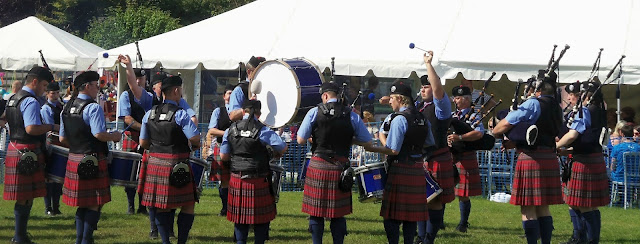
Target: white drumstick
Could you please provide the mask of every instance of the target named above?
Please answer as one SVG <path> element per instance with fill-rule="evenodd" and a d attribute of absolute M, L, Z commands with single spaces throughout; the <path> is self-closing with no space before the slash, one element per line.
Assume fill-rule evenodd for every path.
<path fill-rule="evenodd" d="M 250 90 L 252 94 L 260 94 L 262 89 L 262 82 L 259 80 L 253 80 L 251 84 Z"/>

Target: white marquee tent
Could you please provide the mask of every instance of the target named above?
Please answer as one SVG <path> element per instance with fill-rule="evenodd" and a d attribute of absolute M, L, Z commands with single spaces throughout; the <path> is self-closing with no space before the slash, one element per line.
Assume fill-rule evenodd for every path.
<path fill-rule="evenodd" d="M 82 71 L 87 69 L 97 58 L 97 53 L 105 50 L 97 46 L 32 16 L 6 26 L 0 29 L 0 70 L 28 70 L 35 64 L 42 66 L 42 62 L 38 51 L 41 50 L 50 68 L 54 71 Z M 97 66 L 93 65 L 92 69 L 97 71 Z"/>

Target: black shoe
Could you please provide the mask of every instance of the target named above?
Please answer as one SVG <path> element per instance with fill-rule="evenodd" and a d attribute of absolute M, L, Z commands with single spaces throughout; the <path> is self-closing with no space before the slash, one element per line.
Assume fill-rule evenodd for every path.
<path fill-rule="evenodd" d="M 53 214 L 56 215 L 61 215 L 62 214 L 60 210 L 58 209 L 60 208 L 54 208 L 53 210 Z"/>
<path fill-rule="evenodd" d="M 16 241 L 14 238 L 12 238 L 10 243 L 13 244 L 36 244 L 36 243 L 31 241 L 31 237 L 32 237 L 30 233 L 27 233 L 27 236 L 25 236 L 23 241 L 21 242 Z"/>
<path fill-rule="evenodd" d="M 468 221 L 467 223 L 461 224 L 459 224 L 456 228 L 457 231 L 464 233 L 466 233 L 469 225 Z"/>
<path fill-rule="evenodd" d="M 445 224 L 443 222 L 441 226 L 440 225 L 440 230 L 445 230 L 446 228 Z"/>
<path fill-rule="evenodd" d="M 564 244 L 586 244 L 589 242 L 579 239 L 577 239 L 572 236 L 567 242 L 561 243 Z"/>
<path fill-rule="evenodd" d="M 135 212 L 135 210 L 133 206 L 130 206 L 128 209 L 127 214 L 129 215 L 133 215 Z"/>
<path fill-rule="evenodd" d="M 55 213 L 51 208 L 47 208 L 45 211 L 45 215 L 51 217 L 52 217 L 56 214 Z"/>
<path fill-rule="evenodd" d="M 158 231 L 156 230 L 152 230 L 151 232 L 150 230 L 149 237 L 152 240 L 156 240 L 159 236 Z"/>
<path fill-rule="evenodd" d="M 227 216 L 227 211 L 225 210 L 221 210 L 219 214 L 217 215 L 220 216 Z"/>
<path fill-rule="evenodd" d="M 141 214 L 148 215 L 148 213 L 146 207 L 140 206 L 139 207 L 138 211 L 137 209 L 137 214 Z"/>
<path fill-rule="evenodd" d="M 420 236 L 416 236 L 416 238 L 414 242 L 414 244 L 423 244 L 423 240 Z"/>

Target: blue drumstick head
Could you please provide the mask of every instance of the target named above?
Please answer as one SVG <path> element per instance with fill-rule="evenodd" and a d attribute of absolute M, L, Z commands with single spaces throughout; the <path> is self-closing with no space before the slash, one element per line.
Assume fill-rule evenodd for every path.
<path fill-rule="evenodd" d="M 416 46 L 415 45 L 414 43 L 410 43 L 409 46 L 410 49 L 412 49 Z"/>
<path fill-rule="evenodd" d="M 109 56 L 109 54 L 105 52 L 105 54 L 104 52 L 102 56 L 104 57 L 102 58 L 108 58 Z"/>
<path fill-rule="evenodd" d="M 373 100 L 375 98 L 375 94 L 374 93 L 370 93 L 368 96 L 369 101 L 370 100 Z"/>

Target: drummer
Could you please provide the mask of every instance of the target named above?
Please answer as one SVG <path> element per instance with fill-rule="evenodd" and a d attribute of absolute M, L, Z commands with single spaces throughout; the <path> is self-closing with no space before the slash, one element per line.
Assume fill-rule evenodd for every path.
<path fill-rule="evenodd" d="M 169 243 L 169 227 L 174 224 L 170 218 L 171 209 L 180 207 L 181 211 L 177 218 L 178 228 L 178 243 L 186 243 L 194 218 L 194 205 L 197 200 L 195 186 L 192 178 L 190 165 L 183 162 L 188 161 L 191 150 L 200 147 L 200 135 L 196 126 L 190 119 L 186 111 L 177 105 L 182 95 L 182 79 L 178 76 L 172 76 L 164 79 L 162 85 L 163 104 L 155 106 L 143 116 L 140 138 L 140 146 L 149 150 L 149 157 L 144 176 L 141 176 L 139 188 L 143 195 L 142 205 L 155 208 L 155 221 L 160 235 L 164 244 Z"/>
<path fill-rule="evenodd" d="M 241 81 L 232 92 L 229 103 L 230 111 L 229 116 L 232 121 L 236 121 L 242 119 L 243 114 L 243 110 L 241 108 L 243 101 L 249 99 L 249 91 L 248 87 L 249 83 L 253 78 L 254 73 L 259 64 L 266 61 L 266 59 L 262 57 L 258 57 L 252 56 L 246 64 L 246 70 L 247 76 L 245 81 Z"/>
<path fill-rule="evenodd" d="M 273 157 L 281 157 L 286 151 L 287 147 L 285 142 L 272 130 L 257 120 L 261 114 L 261 102 L 257 100 L 245 100 L 242 107 L 244 112 L 243 120 L 235 122 L 225 131 L 220 151 L 221 159 L 225 161 L 231 160 L 231 179 L 229 185 L 230 190 L 229 197 L 229 208 L 226 219 L 234 223 L 235 238 L 238 244 L 246 244 L 250 225 L 254 225 L 255 243 L 259 244 L 264 243 L 268 236 L 269 222 L 275 219 L 276 213 L 275 197 L 271 187 L 271 178 L 269 162 Z"/>
<path fill-rule="evenodd" d="M 429 219 L 428 211 L 425 202 L 427 198 L 426 189 L 425 173 L 423 168 L 422 147 L 434 145 L 434 140 L 429 127 L 429 122 L 412 105 L 412 95 L 411 88 L 402 82 L 396 82 L 391 88 L 390 103 L 394 112 L 391 117 L 389 127 L 385 129 L 388 133 L 385 147 L 371 147 L 366 149 L 388 155 L 387 162 L 388 166 L 387 179 L 384 191 L 380 214 L 384 219 L 384 226 L 389 244 L 397 244 L 399 240 L 399 228 L 402 223 L 403 229 L 404 244 L 412 244 L 416 233 L 416 221 L 425 221 Z"/>
<path fill-rule="evenodd" d="M 60 115 L 64 106 L 60 100 L 59 89 L 60 91 L 59 83 L 54 81 L 49 83 L 46 88 L 47 103 L 41 107 L 40 111 L 41 119 L 44 124 L 51 124 L 60 125 Z M 53 216 L 61 214 L 59 207 L 60 205 L 60 197 L 62 194 L 62 183 L 59 183 L 48 180 L 46 181 L 47 194 L 44 199 L 45 205 L 45 214 L 49 216 Z M 52 144 L 61 146 L 58 136 L 51 134 L 46 141 Z"/>
<path fill-rule="evenodd" d="M 61 115 L 60 136 L 60 142 L 69 144 L 69 154 L 66 171 L 63 193 L 63 203 L 73 207 L 78 207 L 75 218 L 76 228 L 76 243 L 93 243 L 93 232 L 97 229 L 97 225 L 100 218 L 102 206 L 111 200 L 107 160 L 108 147 L 106 142 L 111 141 L 118 142 L 122 136 L 120 132 L 107 132 L 105 118 L 102 109 L 95 100 L 99 92 L 98 81 L 100 76 L 95 71 L 87 71 L 77 76 L 74 82 L 75 89 L 72 97 L 65 107 Z"/>
<path fill-rule="evenodd" d="M 216 108 L 212 113 L 208 128 L 208 137 L 212 138 L 211 145 L 212 169 L 218 169 L 210 175 L 217 175 L 220 179 L 220 184 L 218 188 L 220 197 L 222 204 L 222 208 L 220 211 L 219 216 L 226 216 L 227 212 L 228 188 L 230 174 L 229 173 L 228 165 L 225 166 L 220 158 L 219 151 L 220 144 L 222 143 L 222 136 L 224 135 L 225 131 L 232 124 L 229 115 L 230 109 L 229 102 L 231 94 L 235 87 L 229 84 L 225 87 L 223 98 L 226 106 Z"/>
<path fill-rule="evenodd" d="M 10 132 L 10 141 L 5 162 L 5 174 L 3 200 L 16 201 L 14 206 L 15 222 L 15 233 L 11 243 L 32 243 L 27 230 L 28 222 L 34 198 L 46 196 L 44 169 L 45 161 L 43 149 L 45 141 L 45 133 L 56 130 L 58 126 L 54 124 L 42 124 L 39 111 L 40 107 L 36 97 L 43 93 L 48 83 L 54 80 L 49 68 L 35 67 L 28 72 L 24 86 L 9 99 L 5 113 Z M 28 150 L 35 154 L 36 160 L 21 160 L 22 155 L 30 155 L 20 151 Z"/>
<path fill-rule="evenodd" d="M 324 230 L 324 218 L 331 218 L 330 226 L 333 238 L 333 243 L 343 243 L 347 230 L 345 215 L 352 213 L 351 190 L 351 185 L 341 187 L 341 173 L 350 166 L 349 151 L 352 142 L 365 146 L 371 146 L 371 136 L 360 117 L 349 108 L 339 103 L 337 97 L 340 88 L 334 83 L 324 82 L 321 87 L 323 103 L 308 111 L 301 124 L 297 134 L 297 143 L 304 144 L 312 136 L 312 146 L 311 150 L 313 154 L 308 166 L 304 189 L 302 211 L 310 215 L 309 224 L 309 230 L 312 234 L 313 244 L 321 244 Z"/>

